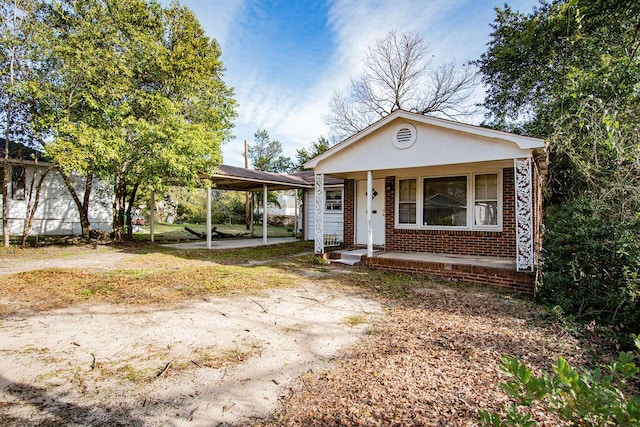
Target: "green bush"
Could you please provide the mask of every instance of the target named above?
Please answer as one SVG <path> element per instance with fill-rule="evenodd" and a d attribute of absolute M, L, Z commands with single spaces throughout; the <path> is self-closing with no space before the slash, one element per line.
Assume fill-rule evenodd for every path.
<path fill-rule="evenodd" d="M 633 354 L 625 352 L 620 354 L 618 359 L 601 369 L 578 371 L 572 367 L 560 356 L 553 367 L 553 375 L 534 376 L 529 368 L 514 357 L 504 356 L 501 362 L 501 368 L 511 379 L 500 385 L 506 394 L 516 402 L 507 407 L 503 416 L 496 412 L 478 411 L 484 427 L 537 427 L 538 423 L 532 414 L 539 412 L 524 409 L 529 408 L 542 409 L 557 416 L 570 426 L 640 426 L 640 396 L 626 396 L 627 382 L 639 373 L 639 369 L 633 361 Z"/>
<path fill-rule="evenodd" d="M 601 323 L 614 326 L 628 332 L 640 323 L 640 216 L 620 221 L 601 208 L 595 209 L 590 199 L 584 197 L 572 202 L 549 208 L 545 220 L 545 233 L 541 267 L 543 275 L 537 290 L 537 298 L 544 303 L 561 307 L 563 312 L 583 320 L 595 320 Z"/>

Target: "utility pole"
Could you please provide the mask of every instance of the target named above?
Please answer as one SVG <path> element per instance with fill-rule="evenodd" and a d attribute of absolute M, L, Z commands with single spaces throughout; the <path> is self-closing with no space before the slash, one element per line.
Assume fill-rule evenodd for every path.
<path fill-rule="evenodd" d="M 246 230 L 251 230 L 251 214 L 250 193 L 246 191 L 245 196 L 245 216 Z M 248 169 L 248 144 L 246 140 L 244 142 L 244 153 L 245 165 L 245 169 Z"/>

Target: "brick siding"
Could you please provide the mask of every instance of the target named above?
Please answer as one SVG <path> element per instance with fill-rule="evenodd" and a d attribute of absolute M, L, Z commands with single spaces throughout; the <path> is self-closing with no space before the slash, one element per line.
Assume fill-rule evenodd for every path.
<path fill-rule="evenodd" d="M 395 176 L 388 176 L 385 180 L 385 214 L 386 212 L 385 227 L 386 234 L 385 247 L 387 251 L 412 252 L 426 252 L 478 256 L 486 256 L 516 258 L 515 194 L 514 173 L 513 168 L 504 168 L 503 173 L 503 194 L 502 201 L 503 213 L 502 222 L 503 228 L 502 232 L 462 230 L 433 230 L 399 229 L 395 228 Z"/>
<path fill-rule="evenodd" d="M 355 243 L 355 182 L 353 179 L 346 179 L 344 182 L 343 211 L 343 238 L 345 247 L 353 247 Z"/>

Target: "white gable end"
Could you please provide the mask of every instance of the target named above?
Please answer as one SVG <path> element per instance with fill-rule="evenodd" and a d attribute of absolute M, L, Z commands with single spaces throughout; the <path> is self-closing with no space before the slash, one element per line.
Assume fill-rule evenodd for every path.
<path fill-rule="evenodd" d="M 461 123 L 434 117 L 398 110 L 382 119 L 309 161 L 304 166 L 318 173 L 332 173 L 336 174 L 369 170 L 383 170 L 446 165 L 504 160 L 531 157 L 533 149 L 543 148 L 545 144 L 543 140 Z"/>
<path fill-rule="evenodd" d="M 521 148 L 513 141 L 497 137 L 466 133 L 461 131 L 408 120 L 401 117 L 390 122 L 320 161 L 314 169 L 316 173 L 337 173 L 374 170 L 395 169 L 502 160 L 527 157 L 531 157 L 531 148 Z M 409 133 L 415 131 L 415 136 Z"/>

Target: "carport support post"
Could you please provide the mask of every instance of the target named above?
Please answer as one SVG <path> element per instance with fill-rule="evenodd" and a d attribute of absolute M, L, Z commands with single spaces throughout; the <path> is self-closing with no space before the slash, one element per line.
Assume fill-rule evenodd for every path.
<path fill-rule="evenodd" d="M 367 194 L 366 192 L 367 203 L 366 207 L 367 211 L 367 257 L 372 257 L 373 253 L 373 241 L 372 218 L 372 204 L 373 182 L 372 171 L 368 171 L 367 174 Z"/>
<path fill-rule="evenodd" d="M 153 243 L 154 241 L 154 235 L 155 213 L 155 191 L 152 191 L 150 197 L 150 219 L 149 217 L 150 225 L 150 242 Z"/>
<path fill-rule="evenodd" d="M 211 250 L 212 246 L 212 236 L 211 229 L 212 225 L 211 212 L 211 187 L 209 183 L 207 183 L 206 190 L 206 248 Z"/>
<path fill-rule="evenodd" d="M 268 218 L 267 213 L 267 184 L 263 184 L 263 244 L 267 246 L 267 222 Z"/>

